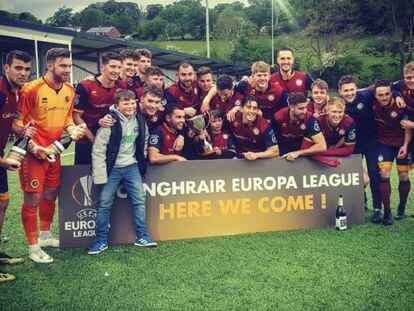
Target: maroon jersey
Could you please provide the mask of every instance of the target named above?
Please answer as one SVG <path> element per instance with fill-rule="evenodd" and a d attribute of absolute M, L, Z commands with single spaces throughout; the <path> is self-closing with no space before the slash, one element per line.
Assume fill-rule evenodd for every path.
<path fill-rule="evenodd" d="M 120 77 L 119 80 L 120 81 L 126 84 L 126 88 L 131 91 L 137 96 L 137 91 L 142 87 L 141 83 L 137 80 L 136 79 L 132 79 L 128 82 L 124 82 Z"/>
<path fill-rule="evenodd" d="M 252 95 L 256 97 L 259 107 L 262 112 L 265 119 L 270 120 L 274 113 L 278 111 L 282 108 L 287 106 L 287 93 L 277 84 L 269 83 L 267 89 L 262 92 L 257 91 L 255 88 L 245 81 L 240 81 L 236 87 L 236 90 L 246 96 L 248 95 Z"/>
<path fill-rule="evenodd" d="M 3 152 L 8 140 L 8 137 L 12 126 L 13 120 L 17 118 L 17 108 L 18 94 L 13 92 L 12 88 L 6 76 L 4 75 L 0 77 L 0 156 L 3 156 Z"/>
<path fill-rule="evenodd" d="M 149 129 L 150 130 L 157 127 L 161 125 L 165 120 L 164 112 L 159 110 L 152 116 L 150 116 L 144 115 L 147 125 Z"/>
<path fill-rule="evenodd" d="M 333 146 L 337 144 L 339 140 L 344 139 L 344 144 L 355 144 L 356 140 L 356 125 L 353 119 L 349 116 L 345 114 L 341 122 L 336 127 L 332 127 L 329 121 L 328 115 L 324 114 L 325 115 L 320 115 L 317 119 L 319 122 L 328 147 Z"/>
<path fill-rule="evenodd" d="M 198 87 L 197 82 L 193 82 L 192 89 L 188 92 L 186 92 L 179 82 L 172 85 L 165 91 L 164 96 L 168 103 L 175 103 L 180 105 L 184 108 L 192 107 L 198 110 L 198 107 L 200 103 L 199 98 L 199 91 Z"/>
<path fill-rule="evenodd" d="M 257 116 L 257 117 L 254 123 L 247 125 L 242 122 L 242 112 L 237 112 L 235 116 L 235 120 L 233 122 L 229 122 L 229 126 L 230 130 L 233 135 L 235 142 L 237 152 L 239 153 L 251 151 L 254 152 L 260 152 L 264 151 L 270 147 L 275 147 L 278 143 L 275 135 L 268 121 L 261 116 Z"/>
<path fill-rule="evenodd" d="M 313 80 L 310 75 L 304 72 L 298 71 L 294 71 L 290 79 L 284 80 L 281 75 L 279 71 L 273 74 L 272 74 L 269 81 L 272 83 L 278 83 L 283 89 L 287 91 L 287 93 L 298 92 L 305 94 L 309 89 L 310 91 Z"/>
<path fill-rule="evenodd" d="M 209 142 L 215 147 L 219 148 L 221 150 L 236 150 L 235 143 L 234 145 L 234 140 L 230 132 L 226 130 L 223 130 L 219 133 L 209 133 L 210 138 Z"/>
<path fill-rule="evenodd" d="M 310 100 L 308 105 L 307 107 L 307 111 L 311 112 L 312 114 L 312 116 L 315 112 L 315 104 L 311 96 L 309 99 Z M 321 112 L 318 113 L 321 115 L 325 113 L 324 110 L 326 104 L 325 103 L 322 107 Z"/>
<path fill-rule="evenodd" d="M 372 109 L 377 126 L 379 137 L 379 142 L 382 144 L 397 147 L 401 147 L 404 143 L 405 134 L 405 130 L 400 126 L 400 121 L 407 117 L 407 110 L 404 108 L 399 108 L 393 98 L 391 104 L 384 106 L 380 105 L 376 100 L 373 105 Z"/>
<path fill-rule="evenodd" d="M 149 144 L 149 148 L 157 149 L 161 154 L 166 155 L 173 155 L 171 154 L 181 155 L 181 151 L 176 151 L 173 147 L 175 141 L 180 132 L 177 131 L 173 132 L 168 126 L 165 122 L 163 124 L 157 127 L 152 129 L 150 132 Z"/>
<path fill-rule="evenodd" d="M 74 111 L 82 113 L 82 118 L 93 133 L 96 133 L 98 127 L 98 120 L 104 116 L 109 112 L 109 108 L 114 102 L 114 94 L 119 89 L 126 89 L 126 85 L 122 80 L 117 80 L 112 88 L 105 88 L 96 78 L 92 81 L 86 80 L 80 82 L 77 86 L 75 100 Z M 89 143 L 91 142 L 85 137 L 78 142 L 83 143 Z"/>
<path fill-rule="evenodd" d="M 410 119 L 410 120 L 414 120 L 414 91 L 409 89 L 407 85 L 404 80 L 401 80 L 394 83 L 393 84 L 393 88 L 392 86 L 393 91 L 397 91 L 400 92 L 406 104 L 406 107 L 408 115 Z"/>
<path fill-rule="evenodd" d="M 235 91 L 230 99 L 224 102 L 221 99 L 218 95 L 215 95 L 212 99 L 210 104 L 210 108 L 211 110 L 215 109 L 219 109 L 225 114 L 230 111 L 233 107 L 237 106 L 241 106 L 242 100 L 243 102 L 244 97 L 245 96 L 240 93 Z"/>
<path fill-rule="evenodd" d="M 292 120 L 290 117 L 289 109 L 290 108 L 286 107 L 274 114 L 274 118 L 272 120 L 272 126 L 276 134 L 279 144 L 280 154 L 284 154 L 292 151 L 296 151 L 301 149 L 302 142 L 304 138 L 311 140 L 315 135 L 321 134 L 321 130 L 319 122 L 315 119 L 309 111 L 306 114 L 304 120 Z"/>

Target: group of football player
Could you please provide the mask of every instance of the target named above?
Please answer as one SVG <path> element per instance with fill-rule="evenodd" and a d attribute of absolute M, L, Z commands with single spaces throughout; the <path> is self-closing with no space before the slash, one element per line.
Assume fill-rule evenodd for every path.
<path fill-rule="evenodd" d="M 19 167 L 4 155 L 9 133 L 14 132 L 18 136 L 29 135 L 36 145 L 47 149 L 66 132 L 75 140 L 75 164 L 92 164 L 93 146 L 98 129 L 113 127 L 115 121 L 110 112 L 115 96 L 122 90 L 129 90 L 136 102 L 136 110 L 144 119 L 149 130 L 148 149 L 148 163 L 155 164 L 198 159 L 243 159 L 251 161 L 262 158 L 281 157 L 291 162 L 303 155 L 323 165 L 338 167 L 341 163 L 340 158 L 352 154 L 361 154 L 365 159 L 364 185 L 370 185 L 373 209 L 372 222 L 392 225 L 390 176 L 393 162 L 397 161 L 399 202 L 395 219 L 405 219 L 405 208 L 410 190 L 409 170 L 413 167 L 411 160 L 414 144 L 410 144 L 414 122 L 414 61 L 405 65 L 402 80 L 393 83 L 382 79 L 366 89 L 358 89 L 355 78 L 349 75 L 341 77 L 337 86 L 330 86 L 321 79 L 314 80 L 309 74 L 294 69 L 294 52 L 289 48 L 281 49 L 274 55 L 279 68 L 272 75 L 270 65 L 263 61 L 252 63 L 251 76 L 245 76 L 238 83 L 229 75 L 216 75 L 206 66 L 197 68 L 189 61 L 183 60 L 177 66 L 176 83 L 166 83 L 164 71 L 152 64 L 152 53 L 145 49 L 124 49 L 120 53 L 106 52 L 100 57 L 100 74 L 86 77 L 74 87 L 68 83 L 72 68 L 71 52 L 63 48 L 52 48 L 46 54 L 47 73 L 42 77 L 29 82 L 32 58 L 26 52 L 14 50 L 8 54 L 0 84 L 0 233 L 9 200 L 7 170 L 18 170 L 21 187 L 23 191 L 22 220 L 29 244 L 31 259 L 36 262 L 52 262 L 52 258 L 43 251 L 41 247 L 59 247 L 59 240 L 50 232 L 60 181 L 60 158 L 57 154 L 52 161 L 42 153 L 28 152 Z M 14 264 L 24 261 L 0 252 L 0 264 Z M 1 272 L 0 281 L 14 279 L 11 274 Z M 338 96 L 329 96 L 329 88 L 338 88 Z M 86 124 L 85 130 L 79 130 L 79 124 Z M 40 231 L 38 231 L 38 213 L 40 220 Z"/>

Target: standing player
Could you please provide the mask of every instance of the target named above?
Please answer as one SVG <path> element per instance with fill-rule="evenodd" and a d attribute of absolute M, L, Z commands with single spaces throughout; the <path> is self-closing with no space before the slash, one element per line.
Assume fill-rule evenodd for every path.
<path fill-rule="evenodd" d="M 134 79 L 134 77 L 138 69 L 138 65 L 139 57 L 135 50 L 129 49 L 124 49 L 119 54 L 122 60 L 122 69 L 120 73 L 119 79 L 123 81 L 126 85 L 128 90 L 132 90 L 135 94 L 141 85 L 138 81 Z"/>
<path fill-rule="evenodd" d="M 213 73 L 212 71 L 209 67 L 203 66 L 197 70 L 196 74 L 198 87 L 200 91 L 199 94 L 199 101 L 202 102 L 202 101 L 208 93 L 213 86 Z"/>
<path fill-rule="evenodd" d="M 319 122 L 307 110 L 308 103 L 305 95 L 301 93 L 290 93 L 288 101 L 289 107 L 284 108 L 274 114 L 272 121 L 272 127 L 276 134 L 279 144 L 280 155 L 290 161 L 293 161 L 300 156 L 311 155 L 322 153 L 326 151 L 326 143 L 321 131 Z M 306 141 L 307 143 L 305 148 L 303 143 Z"/>
<path fill-rule="evenodd" d="M 279 83 L 282 88 L 289 94 L 293 92 L 297 92 L 305 94 L 309 90 L 311 90 L 311 86 L 313 82 L 312 77 L 308 74 L 304 72 L 293 70 L 294 60 L 294 54 L 292 49 L 288 48 L 281 48 L 277 53 L 276 61 L 279 66 L 279 71 L 273 74 L 270 78 L 270 83 Z"/>
<path fill-rule="evenodd" d="M 173 84 L 169 87 L 167 89 L 164 95 L 168 103 L 173 103 L 183 106 L 186 116 L 193 117 L 197 112 L 199 104 L 199 91 L 197 82 L 195 80 L 195 72 L 193 66 L 187 61 L 183 61 L 179 63 L 178 68 L 176 74 L 179 82 Z"/>
<path fill-rule="evenodd" d="M 138 101 L 141 97 L 145 86 L 155 86 L 163 90 L 164 88 L 164 74 L 162 70 L 159 67 L 155 66 L 151 66 L 149 67 L 148 67 L 145 74 L 146 80 L 144 84 L 144 86 L 139 87 L 137 90 L 137 99 Z M 163 96 L 163 98 L 161 104 L 162 109 L 165 105 L 166 105 L 167 101 Z"/>
<path fill-rule="evenodd" d="M 412 137 L 412 133 L 410 129 L 404 130 L 399 123 L 406 117 L 407 110 L 404 108 L 399 108 L 392 97 L 391 82 L 382 80 L 377 82 L 374 87 L 375 95 L 376 100 L 372 108 L 378 131 L 379 137 L 378 162 L 381 177 L 380 184 L 381 199 L 384 207 L 384 215 L 382 221 L 383 225 L 392 225 L 392 216 L 390 203 L 391 193 L 390 175 L 393 161 L 396 159 L 399 178 L 399 196 L 400 200 L 397 212 L 397 219 L 401 219 L 405 218 L 405 208 L 410 189 L 410 185 L 408 173 L 410 165 L 407 155 L 408 145 Z"/>
<path fill-rule="evenodd" d="M 119 89 L 126 89 L 126 84 L 119 79 L 122 67 L 122 59 L 119 54 L 112 52 L 105 52 L 101 58 L 101 74 L 95 77 L 93 81 L 87 79 L 77 84 L 75 104 L 73 115 L 73 119 L 76 124 L 86 123 L 87 127 L 84 138 L 75 144 L 75 164 L 91 164 L 92 146 L 98 126 L 112 126 L 112 118 L 108 115 L 109 108 L 113 103 L 114 94 Z"/>
<path fill-rule="evenodd" d="M 248 80 L 250 82 L 244 81 L 239 82 L 235 89 L 235 90 L 244 95 L 252 95 L 256 97 L 261 113 L 265 119 L 270 120 L 275 112 L 276 112 L 287 105 L 287 93 L 277 84 L 269 83 L 270 71 L 270 66 L 266 63 L 262 61 L 254 62 L 251 68 L 252 74 L 252 78 Z"/>
<path fill-rule="evenodd" d="M 320 79 L 316 79 L 312 84 L 311 89 L 311 94 L 310 101 L 308 107 L 308 111 L 310 112 L 316 117 L 325 113 L 325 105 L 327 104 L 329 97 L 329 89 L 328 85 L 325 81 Z"/>
<path fill-rule="evenodd" d="M 184 161 L 187 159 L 181 155 L 181 152 L 174 149 L 173 145 L 178 136 L 180 131 L 184 128 L 185 120 L 185 113 L 183 108 L 176 104 L 167 104 L 165 111 L 165 122 L 161 125 L 151 130 L 150 135 L 148 151 L 148 159 L 151 164 L 162 164 L 177 161 Z"/>
<path fill-rule="evenodd" d="M 7 170 L 15 171 L 18 168 L 13 167 L 7 159 L 3 159 L 4 153 L 4 149 L 7 143 L 9 134 L 12 128 L 13 119 L 17 117 L 17 107 L 18 91 L 28 80 L 31 68 L 31 56 L 21 51 L 15 50 L 8 53 L 6 57 L 6 62 L 4 66 L 5 74 L 0 77 L 0 250 L 1 248 L 1 233 L 3 226 L 5 215 L 9 201 Z M 23 262 L 23 258 L 13 258 L 5 253 L 0 251 L 0 264 L 15 264 Z M 15 279 L 15 277 L 11 274 L 0 271 L 0 283 L 6 281 Z M 29 132 L 29 135 L 34 134 Z"/>
<path fill-rule="evenodd" d="M 138 65 L 136 74 L 134 78 L 134 83 L 136 83 L 136 85 L 143 86 L 145 82 L 145 73 L 147 69 L 147 68 L 151 66 L 152 53 L 149 50 L 145 49 L 137 49 L 136 52 L 138 55 Z"/>
<path fill-rule="evenodd" d="M 248 160 L 254 160 L 262 158 L 268 158 L 277 157 L 279 154 L 278 143 L 275 134 L 267 120 L 258 114 L 259 110 L 258 102 L 255 97 L 249 95 L 244 98 L 241 111 L 237 112 L 233 121 L 229 122 L 229 128 L 234 138 L 236 147 L 236 151 L 238 155 L 243 157 Z"/>
<path fill-rule="evenodd" d="M 164 122 L 164 112 L 160 110 L 161 102 L 163 97 L 163 93 L 162 89 L 154 85 L 149 85 L 142 88 L 142 94 L 138 106 L 138 110 L 143 116 L 146 121 L 147 125 L 150 130 L 160 125 Z"/>
<path fill-rule="evenodd" d="M 18 105 L 18 118 L 15 122 L 15 126 L 22 127 L 27 123 L 33 121 L 36 127 L 36 132 L 32 140 L 41 147 L 48 147 L 56 140 L 60 138 L 62 131 L 66 130 L 70 135 L 75 135 L 76 129 L 72 119 L 72 114 L 75 91 L 68 81 L 71 73 L 72 63 L 69 50 L 64 48 L 51 48 L 46 54 L 47 71 L 46 75 L 27 84 L 22 88 Z M 22 208 L 22 221 L 29 244 L 30 252 L 29 258 L 38 263 L 49 263 L 54 260 L 40 248 L 42 247 L 59 247 L 59 241 L 50 233 L 50 227 L 53 220 L 56 199 L 60 182 L 60 159 L 58 155 L 55 162 L 49 162 L 44 159 L 39 159 L 28 152 L 23 160 L 19 174 L 21 187 L 24 192 L 24 202 Z M 37 216 L 38 210 L 40 217 L 40 233 L 38 239 Z M 81 136 L 76 135 L 75 140 Z"/>

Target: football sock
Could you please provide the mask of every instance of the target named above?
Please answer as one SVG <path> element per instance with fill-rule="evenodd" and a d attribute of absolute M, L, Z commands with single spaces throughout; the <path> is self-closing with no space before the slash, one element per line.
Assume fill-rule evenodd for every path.
<path fill-rule="evenodd" d="M 42 198 L 39 205 L 40 226 L 40 231 L 48 231 L 50 230 L 50 226 L 53 220 L 55 209 L 55 203 L 54 199 L 53 201 Z"/>
<path fill-rule="evenodd" d="M 400 180 L 398 189 L 399 191 L 399 197 L 400 199 L 399 204 L 399 208 L 404 209 L 405 209 L 407 201 L 411 186 L 410 181 L 411 180 L 402 181 Z"/>
<path fill-rule="evenodd" d="M 27 205 L 23 202 L 21 214 L 23 225 L 25 230 L 28 241 L 30 245 L 36 244 L 38 243 L 37 228 L 37 207 Z"/>
<path fill-rule="evenodd" d="M 391 188 L 390 179 L 381 177 L 380 183 L 379 185 L 381 197 L 382 203 L 383 201 L 384 210 L 390 210 L 391 207 L 390 206 Z"/>

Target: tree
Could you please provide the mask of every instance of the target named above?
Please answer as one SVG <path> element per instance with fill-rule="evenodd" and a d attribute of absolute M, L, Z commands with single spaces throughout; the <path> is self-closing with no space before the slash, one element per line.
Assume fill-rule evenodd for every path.
<path fill-rule="evenodd" d="M 326 60 L 334 59 L 346 53 L 356 47 L 358 36 L 362 33 L 362 29 L 356 24 L 359 16 L 358 8 L 356 4 L 356 0 L 327 0 L 323 1 L 315 0 L 291 0 L 298 20 L 302 18 L 306 25 L 303 31 L 305 38 L 311 39 L 309 44 L 304 39 L 305 44 L 296 43 L 300 49 L 304 50 L 308 49 L 308 52 L 316 59 L 317 63 L 316 68 L 313 68 L 314 71 L 321 72 L 327 67 L 331 66 L 333 63 Z M 301 42 L 297 39 L 296 42 Z"/>
<path fill-rule="evenodd" d="M 147 20 L 152 20 L 158 16 L 159 16 L 160 12 L 164 9 L 164 6 L 161 4 L 151 4 L 146 7 L 146 16 Z"/>
<path fill-rule="evenodd" d="M 81 27 L 83 31 L 86 31 L 92 27 L 103 26 L 104 24 L 104 15 L 103 11 L 100 10 L 95 8 L 87 8 L 80 13 L 80 19 Z"/>
<path fill-rule="evenodd" d="M 72 11 L 74 9 L 63 6 L 58 9 L 51 17 L 47 18 L 46 23 L 46 24 L 57 27 L 68 27 L 72 26 L 72 20 L 73 16 Z"/>
<path fill-rule="evenodd" d="M 38 19 L 32 14 L 28 12 L 17 13 L 17 18 L 18 20 L 34 24 L 42 24 L 42 21 L 39 19 Z"/>
<path fill-rule="evenodd" d="M 147 40 L 156 40 L 159 36 L 163 34 L 167 27 L 168 23 L 168 22 L 160 17 L 157 17 L 151 20 L 146 20 L 140 24 L 138 30 L 140 38 Z"/>

